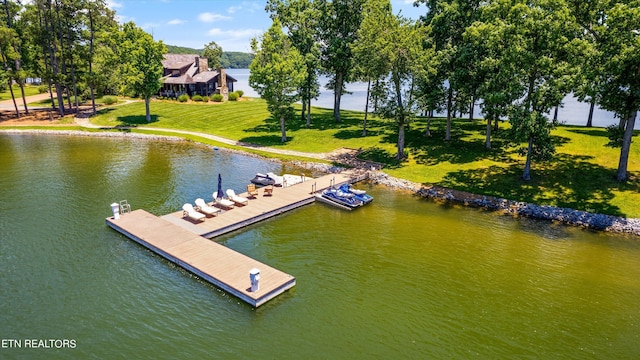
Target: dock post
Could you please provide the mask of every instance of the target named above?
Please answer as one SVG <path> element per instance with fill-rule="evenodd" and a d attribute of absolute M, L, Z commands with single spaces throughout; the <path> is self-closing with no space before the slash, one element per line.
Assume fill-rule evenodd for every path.
<path fill-rule="evenodd" d="M 256 268 L 252 268 L 249 273 L 251 285 L 251 292 L 256 292 L 259 290 L 260 270 Z"/>
<path fill-rule="evenodd" d="M 113 203 L 110 205 L 112 210 L 114 219 L 116 219 L 116 220 L 120 218 L 120 205 L 117 203 Z"/>

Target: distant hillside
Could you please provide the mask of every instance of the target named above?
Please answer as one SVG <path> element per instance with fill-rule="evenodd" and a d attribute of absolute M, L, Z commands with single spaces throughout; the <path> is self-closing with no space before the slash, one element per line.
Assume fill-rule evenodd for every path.
<path fill-rule="evenodd" d="M 253 58 L 252 54 L 240 52 L 224 52 L 221 59 L 221 63 L 224 68 L 248 68 Z M 201 54 L 205 49 L 197 49 L 191 48 L 172 45 L 167 45 L 168 53 L 173 54 Z"/>

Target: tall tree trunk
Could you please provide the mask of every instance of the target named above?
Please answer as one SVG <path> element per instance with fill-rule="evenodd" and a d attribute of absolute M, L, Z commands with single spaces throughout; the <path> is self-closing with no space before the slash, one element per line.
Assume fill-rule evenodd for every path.
<path fill-rule="evenodd" d="M 57 24 L 57 32 L 58 36 L 56 40 L 59 41 L 61 72 L 64 77 L 64 91 L 66 95 L 67 101 L 69 107 L 69 111 L 72 111 L 71 94 L 70 90 L 68 73 L 67 68 L 67 61 L 64 41 L 62 24 L 60 12 L 60 0 L 55 0 L 55 9 Z M 62 108 L 64 108 L 64 101 L 61 105 Z"/>
<path fill-rule="evenodd" d="M 311 122 L 311 97 L 310 95 L 307 99 L 307 106 L 306 123 L 306 127 L 309 128 L 310 128 Z"/>
<path fill-rule="evenodd" d="M 75 109 L 75 113 L 78 114 L 79 102 L 77 90 L 77 81 L 75 71 L 75 66 L 73 52 L 73 46 L 71 42 L 70 26 L 68 22 L 70 19 L 66 19 L 65 23 L 66 27 L 67 37 L 67 44 L 69 51 L 69 59 L 71 71 L 71 80 L 73 87 L 73 92 Z"/>
<path fill-rule="evenodd" d="M 452 109 L 452 101 L 453 91 L 451 87 L 451 85 L 448 90 L 447 103 L 447 117 L 446 126 L 445 141 L 450 141 L 451 137 L 451 133 Z"/>
<path fill-rule="evenodd" d="M 556 122 L 558 121 L 558 114 L 559 106 L 558 104 L 555 108 L 554 113 L 553 121 Z"/>
<path fill-rule="evenodd" d="M 340 113 L 340 105 L 343 86 L 343 82 L 344 78 L 342 73 L 338 72 L 336 75 L 334 87 L 334 117 L 336 122 L 341 122 Z"/>
<path fill-rule="evenodd" d="M 533 145 L 533 137 L 529 137 L 528 147 L 525 165 L 524 171 L 522 176 L 523 180 L 528 181 L 531 179 L 530 175 L 531 161 Z"/>
<path fill-rule="evenodd" d="M 26 98 L 24 90 L 24 85 L 19 73 L 21 68 L 20 59 L 15 59 L 14 64 L 14 73 L 16 82 L 19 86 L 21 91 L 21 96 L 26 114 L 29 114 Z M 7 27 L 11 29 L 13 28 L 12 15 L 9 10 L 9 5 L 7 0 L 5 0 L 4 3 L 6 18 Z M 11 85 L 11 80 L 9 80 L 11 93 L 14 104 L 15 106 L 16 102 Z M 12 49 L 18 54 L 20 54 L 20 48 L 14 44 Z M 6 60 L 4 58 L 5 68 L 7 68 Z M 17 116 L 20 117 L 19 111 L 17 111 Z"/>
<path fill-rule="evenodd" d="M 485 145 L 486 149 L 491 149 L 491 136 L 492 124 L 492 120 L 489 118 L 487 118 L 486 121 L 486 136 Z"/>
<path fill-rule="evenodd" d="M 586 127 L 592 127 L 593 116 L 595 104 L 595 99 L 592 98 L 590 104 L 590 108 L 588 117 Z"/>
<path fill-rule="evenodd" d="M 90 94 L 92 106 L 92 115 L 95 115 L 97 113 L 96 108 L 94 88 L 94 80 L 92 66 L 94 55 L 94 39 L 95 35 L 93 17 L 91 9 L 89 9 L 90 34 L 89 55 L 89 62 L 88 66 L 89 70 L 89 82 Z"/>
<path fill-rule="evenodd" d="M 11 96 L 14 106 L 17 118 L 20 118 L 20 115 L 17 103 L 15 97 L 12 84 L 12 77 L 10 77 L 8 81 L 9 87 L 10 92 Z"/>
<path fill-rule="evenodd" d="M 397 154 L 397 160 L 401 160 L 405 158 L 404 148 L 405 140 L 405 125 L 403 124 L 399 124 L 398 127 L 398 133 Z"/>
<path fill-rule="evenodd" d="M 530 172 L 532 155 L 533 145 L 533 134 L 530 133 L 528 137 L 528 143 L 525 167 L 522 178 L 526 181 L 530 181 Z M 527 108 L 527 112 L 532 113 L 532 100 L 531 95 L 533 92 L 535 81 L 534 77 L 530 75 L 529 79 L 529 83 L 526 100 Z"/>
<path fill-rule="evenodd" d="M 55 87 L 58 104 L 58 109 L 61 116 L 65 115 L 63 92 L 62 87 L 59 80 L 59 73 L 60 75 L 58 58 L 56 53 L 57 51 L 55 41 L 49 37 L 49 41 L 45 41 L 49 52 L 50 61 L 53 75 L 53 79 Z M 43 17 L 46 31 L 47 35 L 50 37 L 55 33 L 51 15 L 51 0 L 47 1 L 48 9 L 43 9 L 49 12 L 45 13 Z"/>
<path fill-rule="evenodd" d="M 301 118 L 299 118 L 303 121 L 305 120 L 306 112 L 306 108 L 307 104 L 306 99 L 302 99 L 301 103 L 302 107 L 301 112 Z"/>
<path fill-rule="evenodd" d="M 425 136 L 430 137 L 431 137 L 430 125 L 431 123 L 432 117 L 430 116 L 427 117 L 427 122 L 425 132 Z"/>
<path fill-rule="evenodd" d="M 149 123 L 151 122 L 150 109 L 150 97 L 148 96 L 145 97 L 145 101 L 146 119 L 147 123 Z"/>
<path fill-rule="evenodd" d="M 471 102 L 469 108 L 469 120 L 472 121 L 473 121 L 474 117 L 475 99 L 475 95 L 472 95 L 471 100 Z"/>
<path fill-rule="evenodd" d="M 368 112 L 369 102 L 370 92 L 371 80 L 369 77 L 367 85 L 366 101 L 365 104 L 365 110 L 363 124 L 363 128 L 362 135 L 363 137 L 367 135 L 366 128 L 367 130 L 367 122 Z"/>
<path fill-rule="evenodd" d="M 24 89 L 24 85 L 22 79 L 19 79 L 19 85 L 21 92 L 21 96 L 22 98 L 25 111 L 25 114 L 29 114 L 29 110 L 28 107 L 25 93 Z"/>
<path fill-rule="evenodd" d="M 617 173 L 616 177 L 618 181 L 622 182 L 627 180 L 627 170 L 630 147 L 632 139 L 637 113 L 637 111 L 631 111 L 628 118 L 626 120 L 626 125 L 621 151 Z"/>
<path fill-rule="evenodd" d="M 284 114 L 280 116 L 280 120 L 281 136 L 281 142 L 284 143 L 287 141 L 286 132 L 285 122 L 285 118 Z"/>
<path fill-rule="evenodd" d="M 402 95 L 401 82 L 399 76 L 392 73 L 392 77 L 394 82 L 396 94 L 397 110 L 400 114 L 398 120 L 398 131 L 397 154 L 397 159 L 400 160 L 404 159 L 405 155 L 404 153 L 405 137 L 405 123 L 406 125 L 405 113 L 402 100 Z"/>

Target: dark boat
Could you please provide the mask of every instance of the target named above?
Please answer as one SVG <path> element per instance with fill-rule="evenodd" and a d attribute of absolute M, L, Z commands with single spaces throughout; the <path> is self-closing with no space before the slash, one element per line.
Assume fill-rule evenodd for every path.
<path fill-rule="evenodd" d="M 339 188 L 330 188 L 322 191 L 321 196 L 327 202 L 336 204 L 349 209 L 353 209 L 363 205 L 363 201 L 357 198 L 354 194 L 340 190 Z"/>
<path fill-rule="evenodd" d="M 252 182 L 251 183 L 262 186 L 273 185 L 275 185 L 276 181 L 272 178 L 265 174 L 259 173 L 258 172 L 254 178 L 250 180 Z"/>
<path fill-rule="evenodd" d="M 363 202 L 363 204 L 368 204 L 373 201 L 374 197 L 366 193 L 366 191 L 357 189 L 353 189 L 350 184 L 344 184 L 339 187 L 339 188 L 342 192 L 353 194 L 355 197 Z"/>

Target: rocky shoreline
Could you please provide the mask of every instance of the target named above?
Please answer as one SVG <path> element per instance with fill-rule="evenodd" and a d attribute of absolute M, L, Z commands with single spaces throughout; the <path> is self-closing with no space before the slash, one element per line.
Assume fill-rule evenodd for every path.
<path fill-rule="evenodd" d="M 593 230 L 630 234 L 640 236 L 640 219 L 632 218 L 626 218 L 594 213 L 566 208 L 539 205 L 488 196 L 483 196 L 432 185 L 427 186 L 402 179 L 395 178 L 379 170 L 360 170 L 368 173 L 368 178 L 372 183 L 389 187 L 395 189 L 408 191 L 424 198 L 438 202 L 456 204 L 499 212 L 516 217 L 526 217 L 556 222 Z M 315 171 L 332 172 L 338 172 L 345 169 L 339 167 L 322 164 L 297 163 L 294 165 Z"/>
<path fill-rule="evenodd" d="M 640 236 L 640 219 L 619 217 L 565 208 L 538 205 L 487 196 L 482 196 L 432 185 L 428 186 L 392 177 L 374 167 L 356 167 L 356 171 L 366 172 L 370 181 L 375 184 L 386 186 L 398 190 L 404 190 L 415 194 L 424 198 L 439 202 L 457 204 L 501 212 L 516 217 L 526 217 L 562 223 L 594 230 L 629 234 Z M 182 138 L 173 136 L 154 135 L 124 132 L 91 132 L 68 130 L 24 130 L 9 129 L 1 131 L 4 133 L 23 134 L 31 133 L 55 135 L 91 136 L 108 137 L 123 137 L 152 140 L 177 141 L 186 141 Z M 294 161 L 289 161 L 291 165 L 315 172 L 334 173 L 346 169 L 338 166 L 321 163 Z M 241 151 L 224 149 L 227 151 L 248 154 Z M 274 161 L 278 160 L 268 159 Z"/>

